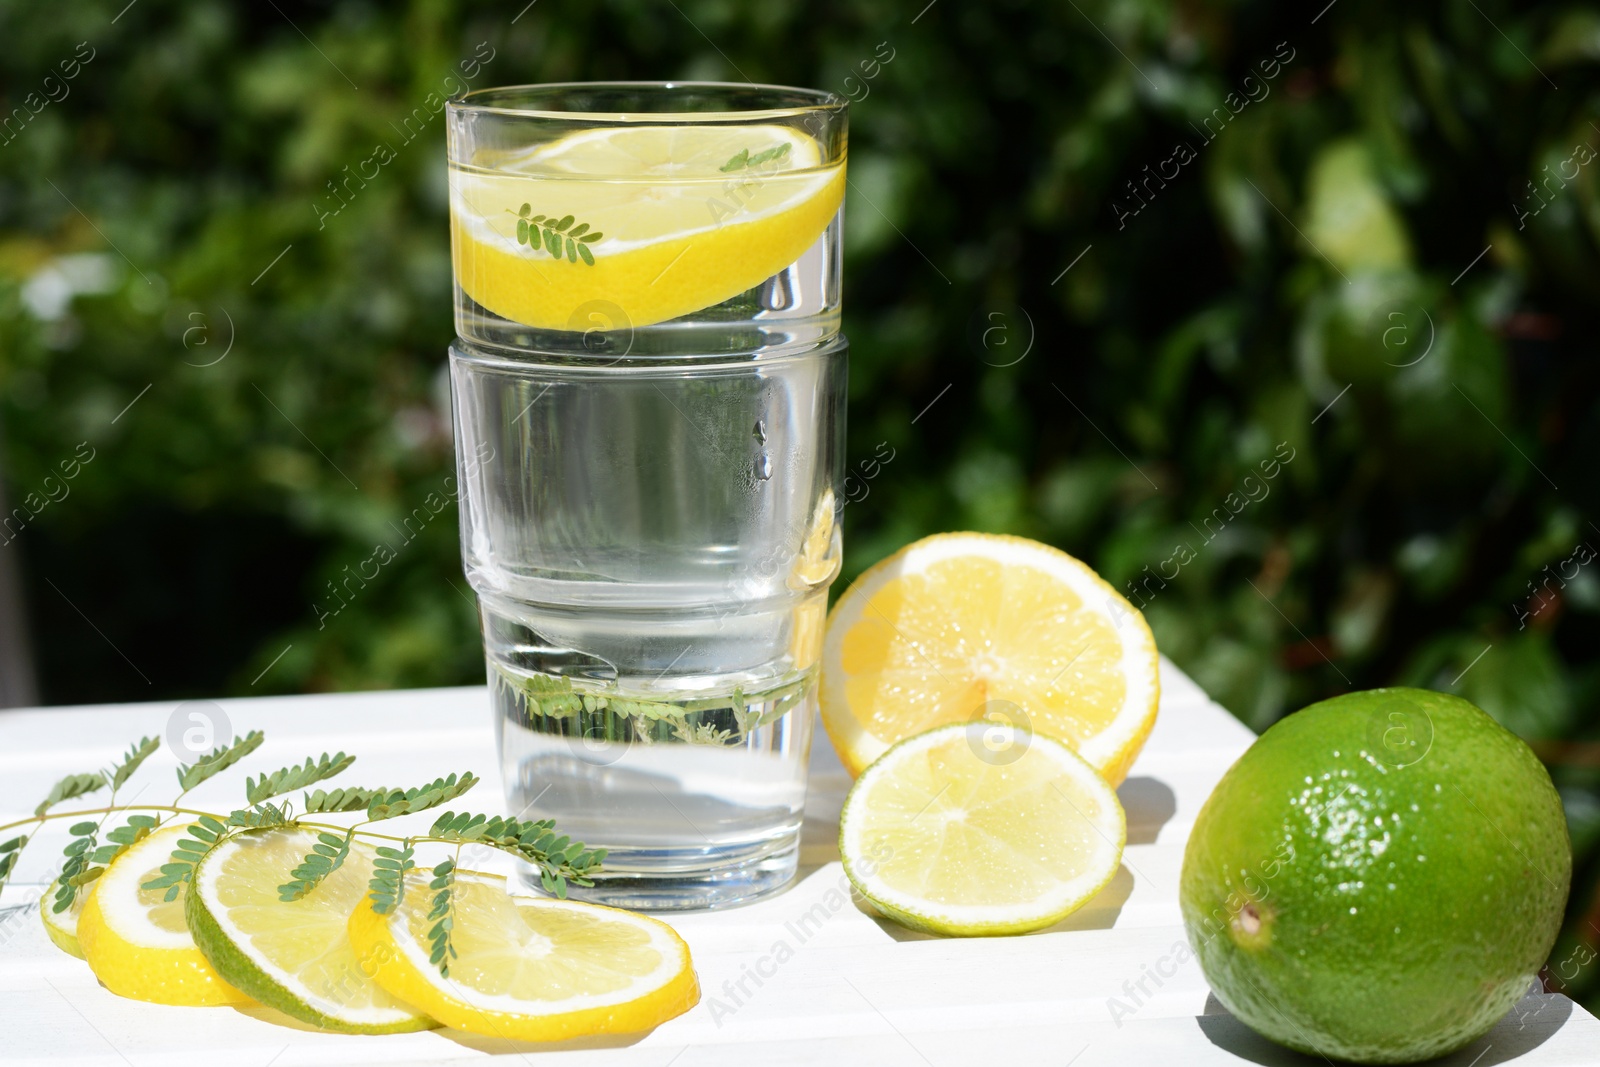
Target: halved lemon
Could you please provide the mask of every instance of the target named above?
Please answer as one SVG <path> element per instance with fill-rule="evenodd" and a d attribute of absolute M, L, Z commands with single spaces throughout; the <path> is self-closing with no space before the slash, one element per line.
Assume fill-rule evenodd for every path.
<path fill-rule="evenodd" d="M 488 1036 L 530 1041 L 549 1041 L 588 1035 L 644 1032 L 688 1010 L 700 999 L 687 945 L 665 923 L 626 911 L 570 901 L 509 895 L 504 877 L 459 870 L 454 885 L 449 976 L 445 978 L 431 961 L 428 913 L 435 895 L 421 874 L 408 875 L 403 901 L 390 915 L 379 915 L 365 901 L 350 919 L 350 939 L 363 959 L 374 960 L 377 981 L 394 994 L 450 1026 Z"/>
<path fill-rule="evenodd" d="M 188 923 L 206 957 L 226 979 L 266 1005 L 319 1028 L 350 1033 L 392 1033 L 432 1028 L 436 1022 L 389 995 L 373 981 L 371 964 L 357 957 L 347 935 L 348 918 L 364 895 L 372 868 L 372 851 L 356 843 L 344 863 L 301 900 L 283 901 L 278 890 L 318 842 L 317 834 L 305 828 L 291 827 L 243 832 L 228 838 L 207 852 L 198 865 L 188 899 Z"/>
<path fill-rule="evenodd" d="M 1110 881 L 1119 865 L 1126 837 L 1124 812 L 1113 789 L 1089 765 L 1058 740 L 1002 725 L 978 722 L 946 725 L 899 743 L 863 773 L 852 788 L 841 813 L 840 850 L 845 871 L 859 892 L 881 911 L 906 926 L 948 935 L 1015 934 L 1050 926 L 1086 903 Z"/>
<path fill-rule="evenodd" d="M 938 725 L 984 719 L 1018 726 L 1065 741 L 1114 785 L 1122 780 L 1154 724 L 1159 693 L 1157 652 L 1152 633 L 1140 613 L 1084 563 L 1050 546 L 1017 537 L 954 532 L 918 540 L 867 571 L 841 596 L 827 623 L 820 692 L 823 723 L 846 768 L 856 775 L 897 742 Z"/>
<path fill-rule="evenodd" d="M 172 902 L 164 901 L 165 890 L 144 890 L 140 885 L 159 876 L 186 827 L 179 824 L 155 830 L 114 860 L 95 883 L 82 908 L 75 931 L 83 954 L 95 975 L 111 992 L 134 999 L 170 1005 L 199 1006 L 249 1003 L 251 998 L 224 980 L 196 945 L 185 920 L 186 886 Z"/>
<path fill-rule="evenodd" d="M 94 888 L 94 883 L 80 889 L 71 907 L 59 912 L 54 911 L 55 898 L 60 884 L 58 879 L 49 885 L 40 901 L 41 918 L 48 937 L 61 950 L 80 959 L 85 958 L 77 934 L 78 921 L 87 898 Z"/>
<path fill-rule="evenodd" d="M 844 191 L 844 164 L 824 162 L 819 145 L 810 135 L 786 125 L 685 125 L 587 129 L 546 144 L 451 168 L 451 219 L 455 276 L 466 294 L 489 311 L 522 324 L 546 329 L 584 331 L 599 325 L 608 330 L 649 325 L 715 305 L 752 288 L 794 263 L 820 236 L 836 214 Z M 519 241 L 519 225 L 541 216 L 548 222 L 533 227 L 532 240 Z M 552 249 L 543 238 L 565 219 Z"/>

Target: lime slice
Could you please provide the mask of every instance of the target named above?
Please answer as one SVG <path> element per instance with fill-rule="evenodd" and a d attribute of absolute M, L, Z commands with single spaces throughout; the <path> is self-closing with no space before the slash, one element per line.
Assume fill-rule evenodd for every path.
<path fill-rule="evenodd" d="M 859 777 L 841 812 L 840 850 L 845 871 L 859 892 L 888 916 L 909 927 L 950 935 L 1018 934 L 1052 925 L 1086 903 L 1110 881 L 1119 865 L 1125 839 L 1125 815 L 1114 791 L 1091 767 L 1060 741 L 992 723 L 976 722 L 942 726 L 897 744 Z"/>
<path fill-rule="evenodd" d="M 158 829 L 135 844 L 111 863 L 83 904 L 76 928 L 78 943 L 95 976 L 112 992 L 134 999 L 171 1005 L 194 1006 L 249 1003 L 249 997 L 220 977 L 192 938 L 184 917 L 186 894 L 183 890 L 170 902 L 164 900 L 165 890 L 143 890 L 140 885 L 159 876 L 186 827 L 177 825 Z"/>
<path fill-rule="evenodd" d="M 372 867 L 370 850 L 356 843 L 346 861 L 309 894 L 298 901 L 281 901 L 278 889 L 319 841 L 315 832 L 298 828 L 277 828 L 236 834 L 214 847 L 200 860 L 188 900 L 188 923 L 200 948 L 222 976 L 257 1000 L 296 1019 L 324 1029 L 353 1033 L 390 1033 L 431 1028 L 437 1024 L 388 995 L 370 978 L 371 968 L 356 956 L 346 933 L 348 919 L 365 892 Z"/>
<path fill-rule="evenodd" d="M 58 913 L 54 911 L 55 897 L 60 884 L 58 879 L 49 885 L 40 901 L 41 918 L 48 937 L 61 950 L 80 959 L 85 958 L 77 935 L 78 921 L 87 898 L 94 890 L 93 883 L 79 892 L 70 908 Z"/>
<path fill-rule="evenodd" d="M 752 288 L 796 261 L 818 238 L 836 215 L 844 190 L 844 164 L 824 165 L 819 144 L 805 133 L 783 125 L 737 126 L 685 125 L 589 129 L 506 157 L 478 161 L 493 167 L 455 167 L 451 175 L 452 241 L 456 278 L 467 295 L 497 315 L 539 328 L 584 331 L 600 316 L 610 329 L 649 325 L 715 305 Z"/>
<path fill-rule="evenodd" d="M 699 989 L 686 945 L 672 929 L 659 921 L 617 909 L 562 900 L 509 895 L 505 878 L 459 870 L 453 888 L 453 924 L 448 978 L 431 962 L 430 911 L 435 895 L 424 876 L 409 874 L 401 903 L 389 915 L 379 915 L 365 902 L 350 919 L 350 938 L 363 958 L 375 961 L 376 980 L 394 995 L 420 1007 L 447 1025 L 487 1036 L 532 1041 L 645 1031 L 686 1011 L 699 1001 Z"/>
<path fill-rule="evenodd" d="M 1153 635 L 1139 612 L 1086 564 L 1050 546 L 1018 537 L 952 532 L 918 540 L 865 572 L 839 599 L 827 623 L 820 691 L 822 721 L 846 768 L 857 774 L 895 743 L 938 725 L 990 718 L 1063 740 L 1113 784 L 1121 782 L 1153 727 L 1159 702 L 1158 657 Z"/>

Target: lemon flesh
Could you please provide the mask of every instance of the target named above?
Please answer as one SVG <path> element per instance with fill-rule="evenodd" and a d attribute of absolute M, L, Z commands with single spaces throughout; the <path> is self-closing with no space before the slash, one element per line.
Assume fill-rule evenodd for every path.
<path fill-rule="evenodd" d="M 317 841 L 315 833 L 297 827 L 244 832 L 230 837 L 207 853 L 198 866 L 188 902 L 188 921 L 198 944 L 218 972 L 262 1003 L 303 1022 L 325 1029 L 354 1033 L 391 1033 L 431 1028 L 435 1022 L 392 997 L 371 979 L 371 964 L 358 958 L 347 936 L 348 918 L 366 892 L 373 854 L 358 843 L 343 865 L 300 901 L 281 901 L 278 890 Z"/>
<path fill-rule="evenodd" d="M 1126 836 L 1124 812 L 1113 790 L 1090 766 L 1059 741 L 988 723 L 966 723 L 939 727 L 894 746 L 856 781 L 841 813 L 840 850 L 845 870 L 858 891 L 888 916 L 910 927 L 949 935 L 1016 934 L 1052 925 L 1086 903 L 1110 881 L 1119 866 Z"/>
<path fill-rule="evenodd" d="M 622 910 L 562 900 L 509 895 L 505 878 L 460 870 L 453 889 L 452 957 L 447 978 L 431 963 L 428 933 L 435 923 L 426 918 L 434 896 L 423 876 L 410 875 L 401 905 L 388 915 L 378 915 L 365 901 L 350 919 L 350 938 L 363 958 L 373 961 L 375 978 L 384 988 L 450 1026 L 488 1036 L 533 1041 L 644 1031 L 682 1013 L 699 1001 L 699 989 L 685 943 L 666 924 Z"/>
<path fill-rule="evenodd" d="M 1562 804 L 1547 772 L 1529 747 L 1470 703 L 1454 695 L 1397 687 L 1346 694 L 1305 708 L 1274 725 L 1227 771 L 1197 817 L 1184 857 L 1179 897 L 1190 942 L 1218 999 L 1243 1022 L 1275 1041 L 1316 1057 L 1362 1063 L 1409 1063 L 1444 1055 L 1481 1037 L 1530 988 L 1560 929 L 1571 873 L 1571 852 Z"/>
<path fill-rule="evenodd" d="M 1141 615 L 1085 564 L 1049 546 L 1014 537 L 957 532 L 916 541 L 863 574 L 840 599 L 829 620 L 824 648 L 821 699 L 824 725 L 847 769 L 857 774 L 897 741 L 939 725 L 986 718 L 1055 737 L 1067 743 L 1114 785 L 1122 780 L 1153 726 L 1159 697 L 1158 658 L 1153 637 Z"/>
<path fill-rule="evenodd" d="M 197 1006 L 249 1003 L 249 997 L 224 979 L 196 945 L 185 921 L 186 885 L 174 901 L 164 901 L 165 889 L 145 890 L 141 884 L 157 877 L 187 827 L 179 825 L 159 829 L 137 842 L 110 864 L 84 902 L 76 930 L 79 945 L 95 976 L 112 992 L 128 998 L 170 1005 Z"/>
<path fill-rule="evenodd" d="M 450 175 L 452 246 L 456 279 L 466 295 L 494 314 L 536 328 L 580 331 L 599 313 L 614 327 L 645 327 L 721 303 L 758 285 L 798 260 L 836 216 L 845 189 L 843 162 L 824 163 L 816 140 L 786 125 L 592 128 L 516 154 L 500 154 L 453 167 Z M 586 225 L 601 241 L 576 243 L 558 257 L 517 241 L 521 205 L 530 205 L 530 216 L 573 217 L 567 231 Z M 781 149 L 782 154 L 752 167 L 721 170 L 742 151 L 752 155 Z M 577 258 L 577 244 L 583 243 L 595 262 Z"/>

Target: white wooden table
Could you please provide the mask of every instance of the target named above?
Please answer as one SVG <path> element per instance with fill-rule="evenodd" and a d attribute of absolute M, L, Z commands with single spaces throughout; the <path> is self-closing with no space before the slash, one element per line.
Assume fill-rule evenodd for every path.
<path fill-rule="evenodd" d="M 1165 661 L 1161 713 L 1153 735 L 1120 791 L 1130 824 L 1123 868 L 1100 896 L 1068 920 L 1034 936 L 940 940 L 866 915 L 851 899 L 835 850 L 837 815 L 849 782 L 821 731 L 814 749 L 800 879 L 785 892 L 752 906 L 669 919 L 690 944 L 705 996 L 698 1008 L 644 1036 L 571 1042 L 555 1046 L 517 1045 L 450 1031 L 378 1037 L 340 1036 L 277 1025 L 240 1010 L 168 1008 L 122 1000 L 101 988 L 84 965 L 48 944 L 34 908 L 65 838 L 58 827 L 25 857 L 0 909 L 0 1064 L 275 1067 L 327 1063 L 451 1063 L 497 1056 L 564 1064 L 671 1065 L 869 1064 L 875 1067 L 1030 1064 L 1084 1067 L 1321 1063 L 1283 1050 L 1254 1035 L 1212 999 L 1196 961 L 1176 962 L 1184 937 L 1176 893 L 1184 843 L 1199 806 L 1253 735 Z M 264 729 L 268 742 L 239 768 L 191 794 L 199 806 L 233 807 L 244 775 L 341 748 L 360 757 L 346 777 L 354 784 L 419 782 L 467 768 L 485 779 L 469 798 L 475 810 L 502 810 L 487 693 L 475 688 L 218 701 L 237 732 Z M 109 763 L 140 734 L 163 734 L 175 702 L 0 712 L 0 822 L 24 816 L 58 777 Z M 1529 995 L 1485 1038 L 1440 1064 L 1482 1067 L 1512 1061 L 1539 1066 L 1600 1064 L 1600 1022 L 1563 996 Z M 148 781 L 147 803 L 170 799 L 174 758 L 164 750 L 139 772 L 125 799 Z"/>

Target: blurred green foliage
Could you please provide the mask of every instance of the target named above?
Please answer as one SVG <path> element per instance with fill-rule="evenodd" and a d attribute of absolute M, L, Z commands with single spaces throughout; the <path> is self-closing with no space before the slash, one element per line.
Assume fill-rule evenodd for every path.
<path fill-rule="evenodd" d="M 1552 983 L 1595 997 L 1600 965 L 1574 963 L 1600 936 L 1596 854 L 1600 847 L 1600 584 L 1597 482 L 1600 170 L 1600 76 L 1600 16 L 1581 2 L 1285 5 L 1157 0 L 960 4 L 600 0 L 243 5 L 216 0 L 42 5 L 0 1 L 0 85 L 11 122 L 0 135 L 0 421 L 8 503 L 64 490 L 1 550 L 21 560 L 45 699 L 56 702 L 467 683 L 482 677 L 476 626 L 450 522 L 432 523 L 349 608 L 320 626 L 310 602 L 445 480 L 452 460 L 441 373 L 451 331 L 442 118 L 435 117 L 338 215 L 319 219 L 331 182 L 363 160 L 488 42 L 477 84 L 658 77 L 769 81 L 832 88 L 854 99 L 846 234 L 852 461 L 895 452 L 846 512 L 847 578 L 917 535 L 958 528 L 1012 531 L 1066 547 L 1144 605 L 1164 652 L 1256 730 L 1311 700 L 1350 688 L 1400 682 L 1458 691 L 1540 746 L 1565 796 L 1579 858 L 1570 927 L 1551 960 Z M 82 442 L 95 457 L 61 481 Z"/>

